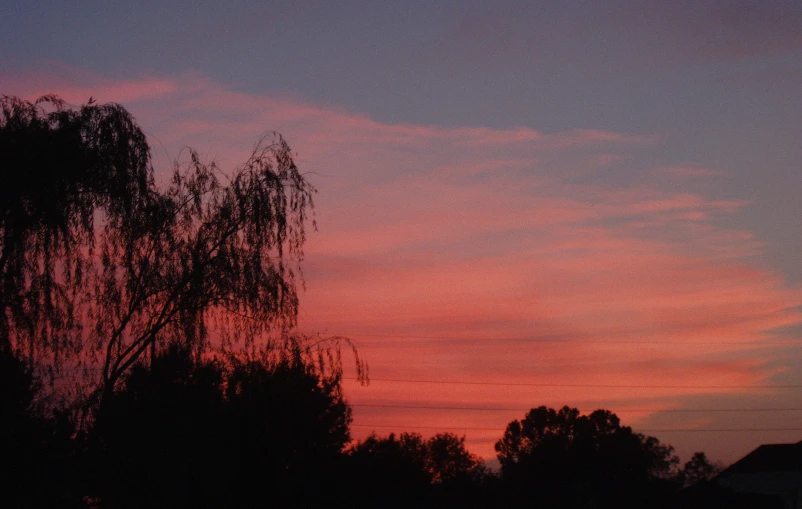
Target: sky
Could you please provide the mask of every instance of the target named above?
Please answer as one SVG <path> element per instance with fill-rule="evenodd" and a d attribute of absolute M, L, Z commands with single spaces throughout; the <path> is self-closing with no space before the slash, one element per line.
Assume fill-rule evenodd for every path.
<path fill-rule="evenodd" d="M 346 379 L 345 394 L 354 407 L 353 436 L 409 431 L 429 436 L 442 430 L 466 435 L 469 449 L 489 460 L 506 424 L 538 406 L 612 409 L 626 425 L 673 445 L 683 461 L 698 449 L 727 464 L 761 444 L 802 440 L 802 121 L 802 3 L 789 1 L 633 1 L 567 2 L 4 2 L 0 7 L 0 93 L 28 98 L 54 92 L 76 106 L 90 99 L 125 105 L 148 135 L 158 178 L 164 179 L 185 145 L 225 168 L 235 168 L 265 133 L 280 132 L 296 153 L 299 166 L 316 188 L 316 230 L 307 240 L 299 330 L 352 338 L 371 367 L 369 387 Z"/>

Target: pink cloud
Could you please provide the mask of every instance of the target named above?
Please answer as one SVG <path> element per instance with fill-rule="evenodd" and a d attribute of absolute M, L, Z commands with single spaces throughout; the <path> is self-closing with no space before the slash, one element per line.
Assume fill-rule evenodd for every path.
<path fill-rule="evenodd" d="M 114 102 L 126 104 L 143 100 L 154 99 L 168 95 L 176 91 L 179 85 L 170 78 L 147 77 L 134 81 L 112 80 L 84 70 L 59 63 L 53 63 L 53 70 L 46 72 L 34 72 L 22 75 L 3 76 L 4 85 L 2 92 L 7 95 L 20 95 L 30 101 L 46 94 L 55 94 L 71 104 L 83 104 L 92 96 L 97 103 Z"/>
<path fill-rule="evenodd" d="M 30 96 L 46 90 L 79 102 L 89 97 L 125 103 L 153 138 L 157 168 L 163 168 L 189 144 L 227 169 L 245 158 L 259 137 L 272 128 L 281 132 L 297 152 L 300 166 L 320 191 L 317 200 L 318 232 L 310 235 L 305 264 L 308 291 L 302 295 L 300 325 L 304 330 L 349 335 L 359 342 L 376 378 L 388 378 L 610 385 L 669 385 L 673 388 L 651 389 L 411 384 L 377 382 L 364 389 L 348 382 L 347 395 L 352 401 L 427 402 L 455 406 L 478 404 L 520 407 L 572 404 L 583 407 L 648 405 L 654 412 L 621 413 L 637 424 L 691 396 L 760 392 L 766 389 L 697 389 L 682 386 L 764 386 L 783 372 L 784 358 L 766 342 L 800 340 L 782 328 L 802 323 L 802 290 L 787 286 L 781 276 L 759 261 L 763 250 L 753 233 L 722 225 L 717 219 L 742 214 L 745 201 L 712 199 L 690 188 L 681 192 L 643 185 L 576 184 L 566 173 L 607 171 L 644 144 L 661 143 L 657 137 L 587 130 L 545 134 L 529 127 L 501 130 L 478 127 L 453 128 L 384 123 L 342 109 L 308 104 L 297 98 L 244 94 L 191 74 L 126 81 L 58 71 L 52 76 L 17 76 L 7 92 Z M 356 424 L 381 422 L 402 429 L 406 425 L 484 427 L 499 430 L 523 412 L 467 412 L 356 407 Z M 498 431 L 469 432 L 469 441 L 482 454 L 490 456 Z M 662 174 L 685 177 L 710 176 L 712 171 L 685 164 L 654 170 Z"/>

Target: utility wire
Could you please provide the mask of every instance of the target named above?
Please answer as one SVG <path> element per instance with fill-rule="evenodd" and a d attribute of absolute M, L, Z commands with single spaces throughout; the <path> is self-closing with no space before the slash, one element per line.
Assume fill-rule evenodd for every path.
<path fill-rule="evenodd" d="M 692 429 L 644 429 L 632 430 L 639 433 L 678 432 L 775 432 L 802 431 L 802 428 L 727 428 L 705 429 L 696 428 Z M 350 427 L 377 428 L 384 428 L 399 429 L 403 428 L 410 429 L 439 429 L 437 430 L 449 429 L 469 431 L 502 431 L 506 428 L 498 427 L 477 427 L 455 426 L 418 426 L 374 424 L 351 424 Z"/>
<path fill-rule="evenodd" d="M 646 413 L 651 412 L 662 413 L 666 412 L 675 413 L 688 413 L 703 412 L 707 413 L 718 412 L 722 413 L 731 412 L 743 413 L 756 412 L 778 412 L 785 411 L 789 412 L 798 411 L 802 411 L 802 408 L 720 408 L 716 409 L 706 408 L 686 408 L 664 409 L 632 408 L 616 408 L 615 412 L 639 412 Z M 526 412 L 531 409 L 525 408 L 497 407 L 475 407 L 453 406 L 419 405 L 389 404 L 349 403 L 349 406 L 354 407 L 387 408 L 412 409 L 439 410 L 478 411 L 505 411 Z"/>
<path fill-rule="evenodd" d="M 802 346 L 802 342 L 791 340 L 746 342 L 732 341 L 669 341 L 621 340 L 609 340 L 585 339 L 574 337 L 533 336 L 492 338 L 488 337 L 456 337 L 432 335 L 375 334 L 371 333 L 360 333 L 356 334 L 336 334 L 340 336 L 354 338 L 383 338 L 456 341 L 477 342 L 512 342 L 555 343 L 580 343 L 596 345 L 617 344 L 630 344 L 659 346 L 664 345 L 676 345 L 691 346 L 695 345 L 760 346 Z"/>
<path fill-rule="evenodd" d="M 781 389 L 802 389 L 802 385 L 677 385 L 639 385 L 617 384 L 566 384 L 544 383 L 514 382 L 463 381 L 411 379 L 376 378 L 370 377 L 369 382 L 401 383 L 436 384 L 461 385 L 484 386 L 511 386 L 553 388 L 612 388 L 635 389 Z M 357 380 L 357 377 L 342 377 L 347 380 Z"/>

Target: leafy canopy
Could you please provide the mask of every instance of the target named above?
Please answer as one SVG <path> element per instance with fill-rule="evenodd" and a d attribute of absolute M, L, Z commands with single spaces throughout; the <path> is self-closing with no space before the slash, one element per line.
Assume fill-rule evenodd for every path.
<path fill-rule="evenodd" d="M 49 360 L 53 369 L 100 366 L 97 386 L 106 394 L 144 354 L 154 357 L 170 343 L 179 342 L 198 352 L 208 346 L 211 330 L 227 346 L 240 339 L 248 344 L 270 332 L 286 332 L 295 326 L 298 308 L 297 291 L 307 218 L 313 207 L 314 189 L 298 170 L 287 142 L 278 134 L 260 140 L 245 163 L 226 176 L 214 163 L 205 164 L 192 149 L 184 162 L 175 162 L 170 183 L 163 189 L 155 185 L 147 140 L 131 115 L 120 105 L 85 105 L 73 110 L 55 96 L 45 96 L 32 103 L 8 96 L 0 99 L 0 167 L 5 185 L 0 186 L 0 340 L 15 351 Z"/>
<path fill-rule="evenodd" d="M 332 470 L 350 436 L 351 410 L 343 398 L 338 376 L 325 376 L 297 351 L 279 356 L 260 354 L 248 356 L 196 356 L 183 345 L 172 344 L 148 364 L 137 362 L 97 412 L 86 446 L 90 454 L 87 491 L 110 507 L 236 507 L 269 506 L 278 499 L 296 500 L 298 506 L 317 506 L 317 499 L 333 494 L 323 487 L 336 475 Z"/>
<path fill-rule="evenodd" d="M 153 188 L 153 175 L 145 136 L 128 113 L 120 105 L 86 105 L 77 110 L 67 108 L 62 100 L 54 96 L 44 96 L 32 103 L 4 95 L 0 100 L 0 199 L 0 342 L 26 351 L 31 357 L 36 350 L 59 354 L 62 349 L 72 352 L 81 348 L 73 333 L 81 326 L 74 312 L 75 301 L 89 281 L 89 270 L 95 250 L 96 217 L 102 214 L 109 225 L 122 225 L 128 216 L 139 216 L 149 201 Z"/>
<path fill-rule="evenodd" d="M 634 433 L 630 427 L 622 426 L 618 417 L 608 410 L 597 410 L 588 415 L 581 415 L 577 409 L 566 406 L 558 410 L 542 406 L 530 410 L 522 420 L 515 420 L 508 424 L 503 436 L 495 445 L 508 495 L 514 502 L 523 502 L 534 492 L 551 507 L 570 507 L 592 505 L 599 507 L 649 507 L 660 493 L 669 493 L 676 481 L 678 460 L 671 446 L 661 444 L 657 438 Z"/>

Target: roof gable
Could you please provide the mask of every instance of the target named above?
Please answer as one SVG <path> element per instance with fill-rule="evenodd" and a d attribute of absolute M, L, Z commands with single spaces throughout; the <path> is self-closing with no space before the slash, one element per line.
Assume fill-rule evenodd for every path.
<path fill-rule="evenodd" d="M 723 471 L 720 475 L 747 473 L 786 471 L 798 471 L 802 472 L 802 441 L 792 444 L 776 444 L 762 445 Z"/>

